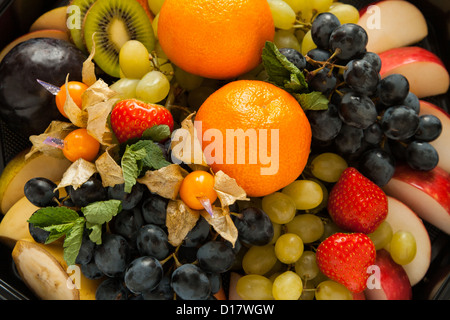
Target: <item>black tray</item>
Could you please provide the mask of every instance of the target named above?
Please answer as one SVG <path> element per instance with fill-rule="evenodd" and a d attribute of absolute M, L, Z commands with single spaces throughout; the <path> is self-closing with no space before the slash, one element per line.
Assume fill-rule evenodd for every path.
<path fill-rule="evenodd" d="M 432 255 L 430 268 L 422 281 L 413 287 L 413 299 L 420 300 L 450 300 L 450 240 L 450 236 L 425 222 L 432 244 Z M 53 8 L 67 4 L 69 0 L 0 0 L 0 30 L 12 30 L 0 33 L 0 49 L 20 35 L 24 34 L 34 20 L 43 13 Z M 448 71 L 450 68 L 450 36 L 447 29 L 450 24 L 447 11 L 448 0 L 408 0 L 421 10 L 426 17 L 429 29 L 429 37 L 417 44 L 437 54 L 442 59 Z M 37 299 L 34 295 L 24 284 L 16 272 L 11 256 L 11 250 L 0 243 L 0 300 L 20 300 Z M 7 128 L 4 122 L 0 118 L 0 175 L 5 165 L 17 154 L 30 145 L 29 141 L 19 136 Z M 450 91 L 445 94 L 425 99 L 439 106 L 450 113 Z M 350 3 L 359 9 L 375 1 L 371 0 L 341 0 L 341 2 Z M 22 11 L 19 15 L 17 6 L 28 7 L 33 9 Z"/>

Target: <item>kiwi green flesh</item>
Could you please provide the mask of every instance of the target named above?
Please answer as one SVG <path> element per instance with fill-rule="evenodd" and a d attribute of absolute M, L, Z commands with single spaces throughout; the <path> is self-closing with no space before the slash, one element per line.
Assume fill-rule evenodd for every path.
<path fill-rule="evenodd" d="M 87 12 L 96 0 L 72 0 L 69 4 L 69 6 L 78 6 L 79 11 L 68 12 L 68 18 L 75 19 L 79 19 L 81 25 Z M 76 47 L 86 53 L 87 53 L 87 49 L 84 42 L 83 30 L 80 26 L 80 28 L 69 28 L 71 38 Z M 79 17 L 74 15 L 79 14 Z"/>
<path fill-rule="evenodd" d="M 95 40 L 95 50 L 94 61 L 104 72 L 116 78 L 120 78 L 119 54 L 121 46 L 128 40 L 137 40 L 144 44 L 149 52 L 153 51 L 156 42 L 151 22 L 142 6 L 136 0 L 97 0 L 87 12 L 84 22 L 84 37 L 87 49 L 91 52 Z"/>

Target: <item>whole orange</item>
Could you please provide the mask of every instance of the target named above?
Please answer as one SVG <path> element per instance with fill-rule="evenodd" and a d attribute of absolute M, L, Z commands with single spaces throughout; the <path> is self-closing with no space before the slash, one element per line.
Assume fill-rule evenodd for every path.
<path fill-rule="evenodd" d="M 222 79 L 232 78 L 249 71 L 256 67 L 261 61 L 261 55 L 265 42 L 273 40 L 275 30 L 272 15 L 267 0 L 165 0 L 159 14 L 158 28 L 157 29 L 159 42 L 165 54 L 174 64 L 187 72 L 207 78 Z"/>
<path fill-rule="evenodd" d="M 206 160 L 214 172 L 221 170 L 234 179 L 246 192 L 248 196 L 255 197 L 267 195 L 284 187 L 297 179 L 304 169 L 310 152 L 311 138 L 311 129 L 308 119 L 296 99 L 289 93 L 267 82 L 252 80 L 240 80 L 231 82 L 222 87 L 209 96 L 199 109 L 195 117 L 195 124 Z"/>

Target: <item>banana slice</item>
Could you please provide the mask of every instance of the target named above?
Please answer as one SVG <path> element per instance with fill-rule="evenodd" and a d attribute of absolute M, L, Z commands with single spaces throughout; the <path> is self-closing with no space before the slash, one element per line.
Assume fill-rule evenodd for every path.
<path fill-rule="evenodd" d="M 61 245 L 44 245 L 33 241 L 23 240 L 19 240 L 13 248 L 12 256 L 19 274 L 27 286 L 35 293 L 37 297 L 43 300 L 95 300 L 95 291 L 102 280 L 90 280 L 83 276 L 80 270 L 77 266 L 68 267 L 63 258 L 63 249 Z"/>

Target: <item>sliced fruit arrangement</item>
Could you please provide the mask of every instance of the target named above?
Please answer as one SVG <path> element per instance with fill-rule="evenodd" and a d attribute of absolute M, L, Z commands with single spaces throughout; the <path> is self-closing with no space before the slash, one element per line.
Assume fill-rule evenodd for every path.
<path fill-rule="evenodd" d="M 429 33 L 422 13 L 408 1 L 381 1 L 361 11 L 350 5 L 330 0 L 309 1 L 255 0 L 245 2 L 230 0 L 72 0 L 66 6 L 47 12 L 36 20 L 29 32 L 6 47 L 0 55 L 0 114 L 15 132 L 29 138 L 32 145 L 8 164 L 0 178 L 0 208 L 4 216 L 0 223 L 0 241 L 9 246 L 20 277 L 40 299 L 97 300 L 155 299 L 198 300 L 212 299 L 249 300 L 310 300 L 413 299 L 413 288 L 424 279 L 432 259 L 430 236 L 423 220 L 450 234 L 448 131 L 448 113 L 422 99 L 448 92 L 448 73 L 438 55 L 414 45 Z M 380 29 L 369 28 L 378 13 L 384 16 Z"/>

